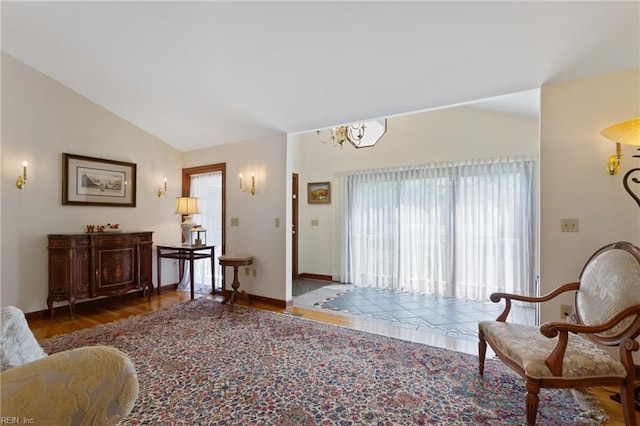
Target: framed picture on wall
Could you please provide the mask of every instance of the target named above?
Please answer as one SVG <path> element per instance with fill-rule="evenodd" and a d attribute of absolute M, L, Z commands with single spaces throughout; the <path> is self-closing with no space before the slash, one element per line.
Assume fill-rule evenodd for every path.
<path fill-rule="evenodd" d="M 136 207 L 136 164 L 119 161 L 63 153 L 62 178 L 62 205 L 96 205 L 130 207 Z"/>
<path fill-rule="evenodd" d="M 308 194 L 308 204 L 323 203 L 327 204 L 331 202 L 331 197 L 330 182 L 315 182 L 307 184 Z"/>

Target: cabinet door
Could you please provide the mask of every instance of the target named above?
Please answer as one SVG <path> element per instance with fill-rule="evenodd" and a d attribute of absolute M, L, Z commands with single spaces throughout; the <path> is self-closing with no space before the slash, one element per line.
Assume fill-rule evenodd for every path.
<path fill-rule="evenodd" d="M 129 247 L 109 248 L 101 248 L 96 250 L 96 263 L 98 275 L 96 278 L 96 294 L 116 291 L 135 286 L 136 280 L 135 272 L 136 270 L 136 257 L 135 246 L 127 246 Z"/>
<path fill-rule="evenodd" d="M 116 235 L 99 235 L 95 236 L 94 244 L 94 258 L 96 273 L 94 285 L 95 295 L 102 295 L 117 292 L 125 292 L 136 286 L 137 280 L 137 256 L 135 238 L 128 234 L 120 234 Z"/>
<path fill-rule="evenodd" d="M 56 301 L 68 300 L 71 294 L 70 290 L 72 281 L 71 264 L 71 259 L 69 255 L 69 250 L 59 249 L 49 249 L 49 299 Z"/>
<path fill-rule="evenodd" d="M 78 299 L 89 297 L 90 287 L 90 250 L 88 246 L 88 240 L 85 238 L 75 238 L 49 237 L 49 299 L 56 301 L 60 301 L 79 298 Z"/>
<path fill-rule="evenodd" d="M 90 250 L 87 246 L 82 248 L 77 248 L 75 252 L 74 267 L 75 279 L 76 287 L 75 294 L 78 299 L 90 297 L 90 275 L 91 271 L 90 264 Z"/>

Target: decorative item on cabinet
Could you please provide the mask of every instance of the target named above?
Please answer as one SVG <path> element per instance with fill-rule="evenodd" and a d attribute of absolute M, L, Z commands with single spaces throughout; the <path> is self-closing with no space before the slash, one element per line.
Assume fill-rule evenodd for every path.
<path fill-rule="evenodd" d="M 146 294 L 149 301 L 153 290 L 152 275 L 152 232 L 132 232 L 125 233 L 48 234 L 49 270 L 49 286 L 47 304 L 52 319 L 54 315 L 53 302 L 68 301 L 70 313 L 73 319 L 76 300 L 106 296 L 115 296 L 142 289 L 142 297 Z"/>
<path fill-rule="evenodd" d="M 111 224 L 109 223 L 105 225 L 86 225 L 86 232 L 88 233 L 111 232 L 122 232 L 122 228 L 121 230 L 119 224 Z"/>

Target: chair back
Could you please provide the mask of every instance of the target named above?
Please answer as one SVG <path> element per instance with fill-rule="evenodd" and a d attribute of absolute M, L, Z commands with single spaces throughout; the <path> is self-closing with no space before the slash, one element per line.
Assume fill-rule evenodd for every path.
<path fill-rule="evenodd" d="M 593 325 L 604 323 L 619 312 L 629 307 L 640 304 L 640 249 L 627 242 L 618 242 L 601 248 L 587 261 L 580 275 L 580 284 L 575 296 L 575 305 L 578 324 Z M 640 332 L 640 315 L 636 315 L 623 320 L 612 329 L 598 334 L 588 335 L 592 340 L 605 345 L 616 345 L 629 338 L 636 338 Z"/>

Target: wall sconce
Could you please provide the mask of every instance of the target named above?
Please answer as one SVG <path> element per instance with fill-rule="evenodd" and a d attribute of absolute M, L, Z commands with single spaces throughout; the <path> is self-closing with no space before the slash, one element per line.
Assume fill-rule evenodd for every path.
<path fill-rule="evenodd" d="M 619 123 L 604 129 L 600 132 L 602 136 L 616 143 L 616 153 L 610 157 L 606 167 L 607 173 L 611 175 L 617 174 L 619 170 L 620 159 L 622 156 L 622 151 L 621 144 L 636 146 L 640 146 L 640 118 L 635 119 Z M 640 197 L 633 192 L 630 187 L 628 182 L 631 175 L 636 172 L 640 172 L 640 168 L 635 168 L 628 171 L 623 178 L 623 185 L 625 189 L 640 207 Z M 631 177 L 631 181 L 640 185 L 640 179 Z M 634 155 L 635 158 L 640 158 L 640 155 Z"/>
<path fill-rule="evenodd" d="M 27 162 L 25 161 L 24 160 L 22 164 L 23 168 L 23 173 L 17 177 L 16 183 L 16 187 L 19 189 L 23 189 L 25 187 L 27 178 Z"/>
<path fill-rule="evenodd" d="M 244 192 L 248 192 L 252 194 L 250 195 L 255 195 L 256 190 L 255 187 L 255 174 L 252 170 L 251 175 L 251 186 L 249 187 L 245 187 L 243 190 L 243 183 L 242 181 L 243 177 L 242 173 L 239 173 L 239 181 L 240 189 Z"/>
<path fill-rule="evenodd" d="M 168 178 L 164 177 L 163 184 L 163 188 L 159 188 L 157 192 L 158 197 L 161 197 L 165 195 L 167 191 L 167 179 Z"/>

